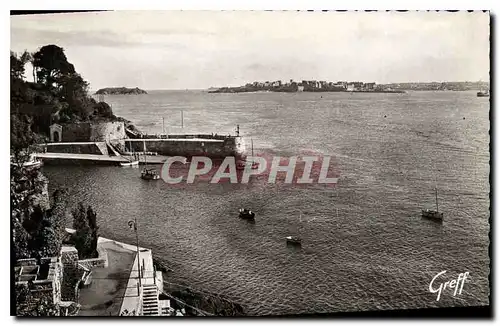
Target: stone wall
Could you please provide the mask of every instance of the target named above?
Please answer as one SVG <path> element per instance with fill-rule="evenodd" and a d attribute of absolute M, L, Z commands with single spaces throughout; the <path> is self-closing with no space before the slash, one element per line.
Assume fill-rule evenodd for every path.
<path fill-rule="evenodd" d="M 155 152 L 160 155 L 173 156 L 183 156 L 187 157 L 194 156 L 205 156 L 214 157 L 239 156 L 244 152 L 244 145 L 241 141 L 241 137 L 232 137 L 222 140 L 187 139 L 130 139 L 125 141 L 125 145 L 127 149 L 137 152 L 143 152 L 146 146 L 146 152 Z"/>
<path fill-rule="evenodd" d="M 125 127 L 123 122 L 80 122 L 82 123 L 63 124 L 62 127 L 61 136 L 62 142 L 114 142 L 125 139 L 126 137 Z"/>
<path fill-rule="evenodd" d="M 108 154 L 106 146 L 104 142 L 97 143 L 93 143 L 85 142 L 87 143 L 75 144 L 77 143 L 69 144 L 60 143 L 50 144 L 46 144 L 47 152 L 54 153 L 61 153 L 84 154 L 106 155 Z"/>
<path fill-rule="evenodd" d="M 79 264 L 90 270 L 93 268 L 104 268 L 108 267 L 108 257 L 106 249 L 100 246 L 97 246 L 98 258 L 94 258 L 81 260 L 78 261 Z"/>
<path fill-rule="evenodd" d="M 61 294 L 62 300 L 67 301 L 73 301 L 78 302 L 78 297 L 77 286 L 84 272 L 79 268 L 78 263 L 78 251 L 73 247 L 67 246 L 63 246 L 61 252 L 61 260 L 63 267 L 63 278 L 61 288 Z"/>
<path fill-rule="evenodd" d="M 113 143 L 127 138 L 125 130 L 124 122 L 109 122 L 105 123 L 91 124 L 90 141 L 105 141 Z"/>
<path fill-rule="evenodd" d="M 57 305 L 61 302 L 61 291 L 62 265 L 60 259 L 57 257 L 40 258 L 40 266 L 48 266 L 49 270 L 48 270 L 46 279 L 38 279 L 30 282 L 26 281 L 16 282 L 16 285 L 21 285 L 29 288 L 31 295 L 29 302 L 24 302 L 20 305 L 24 305 L 24 309 L 31 310 L 38 306 L 40 300 L 46 300 L 49 304 L 53 303 Z M 28 259 L 21 259 L 17 261 L 16 266 L 37 266 L 37 261 L 33 258 Z M 43 277 L 40 272 L 37 277 Z"/>
<path fill-rule="evenodd" d="M 24 259 L 21 259 L 17 260 L 16 266 L 33 266 L 37 265 L 37 261 L 36 258 L 28 258 Z"/>
<path fill-rule="evenodd" d="M 71 124 L 62 124 L 61 139 L 62 142 L 89 142 L 90 140 L 91 132 L 90 123 L 75 123 Z"/>

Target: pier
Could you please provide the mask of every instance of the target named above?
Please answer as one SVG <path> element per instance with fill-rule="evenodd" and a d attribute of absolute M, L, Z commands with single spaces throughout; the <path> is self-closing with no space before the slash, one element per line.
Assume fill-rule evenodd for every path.
<path fill-rule="evenodd" d="M 42 160 L 45 163 L 49 164 L 53 162 L 57 162 L 61 163 L 68 162 L 66 163 L 74 162 L 89 163 L 111 165 L 119 165 L 119 163 L 125 163 L 134 160 L 134 156 L 116 156 L 92 154 L 61 153 L 46 152 L 48 153 L 39 153 L 35 154 L 35 157 Z M 159 155 L 149 155 L 145 156 L 141 154 L 138 158 L 140 164 L 163 164 L 168 157 Z"/>

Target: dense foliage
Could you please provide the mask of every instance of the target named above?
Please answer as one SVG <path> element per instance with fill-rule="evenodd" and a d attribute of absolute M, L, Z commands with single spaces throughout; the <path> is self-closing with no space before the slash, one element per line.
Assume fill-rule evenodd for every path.
<path fill-rule="evenodd" d="M 11 168 L 11 217 L 13 232 L 13 242 L 15 259 L 27 258 L 37 258 L 57 256 L 60 251 L 64 235 L 65 219 L 65 208 L 66 204 L 65 197 L 55 195 L 52 205 L 50 205 L 47 190 L 47 179 L 37 170 L 30 171 L 19 169 Z"/>
<path fill-rule="evenodd" d="M 36 316 L 59 316 L 59 307 L 53 303 L 51 298 L 52 294 L 51 292 L 40 292 L 38 296 L 34 296 L 30 289 L 30 285 L 27 286 L 23 285 L 15 285 L 16 303 L 16 315 L 19 316 L 35 317 Z"/>
<path fill-rule="evenodd" d="M 50 124 L 57 122 L 61 123 L 87 121 L 98 119 L 115 119 L 110 107 L 96 101 L 89 93 L 89 85 L 75 69 L 73 65 L 68 60 L 62 48 L 55 45 L 45 45 L 33 54 L 26 52 L 20 55 L 11 52 L 10 57 L 11 68 L 10 72 L 11 82 L 11 125 L 22 127 L 29 126 L 32 132 L 48 135 Z M 25 67 L 29 62 L 32 66 L 34 82 L 26 82 L 25 77 Z M 18 145 L 13 140 L 12 145 Z"/>
<path fill-rule="evenodd" d="M 33 54 L 26 52 L 20 55 L 10 52 L 11 111 L 11 165 L 10 170 L 11 219 L 13 254 L 11 259 L 52 257 L 60 254 L 61 247 L 66 235 L 67 192 L 60 190 L 54 191 L 51 202 L 48 191 L 48 181 L 39 170 L 24 167 L 21 163 L 26 162 L 31 153 L 40 150 L 39 144 L 46 142 L 50 124 L 55 123 L 88 121 L 98 119 L 116 119 L 107 103 L 97 103 L 88 93 L 88 83 L 76 72 L 75 68 L 68 60 L 63 49 L 55 45 L 46 45 Z M 57 305 L 52 304 L 49 297 L 34 297 L 27 286 L 16 286 L 16 306 L 18 315 L 31 316 L 50 316 L 58 313 Z M 95 256 L 97 241 L 96 213 L 89 206 L 78 219 L 84 222 L 77 230 L 77 247 L 83 256 Z M 33 71 L 33 82 L 26 81 L 25 68 L 26 64 L 31 64 Z"/>

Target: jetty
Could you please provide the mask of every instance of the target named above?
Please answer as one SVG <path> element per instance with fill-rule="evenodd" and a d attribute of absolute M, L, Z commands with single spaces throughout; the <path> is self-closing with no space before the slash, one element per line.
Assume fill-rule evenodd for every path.
<path fill-rule="evenodd" d="M 58 163 L 84 163 L 110 165 L 119 165 L 119 163 L 125 163 L 134 160 L 134 156 L 124 155 L 116 156 L 92 154 L 61 153 L 48 152 L 46 153 L 37 153 L 33 155 L 37 158 L 43 160 L 44 164 Z M 139 160 L 139 164 L 159 164 L 163 164 L 167 160 L 168 156 L 158 155 L 140 155 L 136 158 Z"/>
<path fill-rule="evenodd" d="M 63 124 L 51 124 L 50 129 L 50 141 L 42 145 L 42 152 L 35 155 L 38 159 L 50 164 L 59 162 L 64 163 L 88 163 L 117 165 L 139 159 L 140 163 L 157 164 L 163 163 L 168 156 L 181 156 L 185 157 L 200 156 L 205 156 L 213 158 L 223 158 L 229 156 L 242 156 L 245 152 L 245 143 L 239 132 L 239 125 L 236 129 L 236 135 L 200 134 L 160 134 L 152 135 L 135 132 L 126 127 L 123 121 L 115 121 L 111 122 L 87 122 Z"/>

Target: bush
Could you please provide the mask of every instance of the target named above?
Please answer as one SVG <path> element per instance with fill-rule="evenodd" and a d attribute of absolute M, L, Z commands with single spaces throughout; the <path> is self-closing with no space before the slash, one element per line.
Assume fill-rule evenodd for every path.
<path fill-rule="evenodd" d="M 111 106 L 105 102 L 100 102 L 94 105 L 94 116 L 108 118 L 114 118 L 114 115 Z"/>
<path fill-rule="evenodd" d="M 96 214 L 90 206 L 86 210 L 83 203 L 79 203 L 78 207 L 72 211 L 73 219 L 73 227 L 75 230 L 72 240 L 78 252 L 80 259 L 94 258 L 98 256 L 97 250 L 98 230 Z"/>

